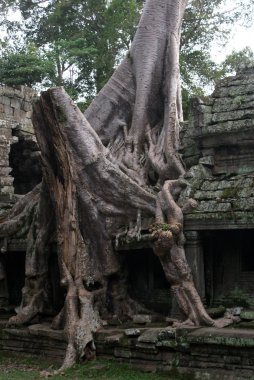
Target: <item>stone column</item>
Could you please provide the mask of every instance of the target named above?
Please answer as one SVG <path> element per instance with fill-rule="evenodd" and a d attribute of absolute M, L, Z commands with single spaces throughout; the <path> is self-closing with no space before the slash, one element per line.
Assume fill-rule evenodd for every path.
<path fill-rule="evenodd" d="M 9 163 L 10 143 L 12 142 L 11 128 L 9 124 L 4 120 L 0 120 L 0 206 L 2 209 L 2 203 L 8 203 L 11 199 L 14 192 L 13 183 L 13 178 L 10 174 L 11 170 Z"/>
<path fill-rule="evenodd" d="M 8 298 L 9 300 L 8 293 L 7 280 L 6 276 L 5 267 L 4 261 L 3 254 L 0 253 L 0 308 L 8 305 Z"/>
<path fill-rule="evenodd" d="M 186 241 L 185 246 L 185 250 L 186 258 L 190 267 L 192 271 L 194 282 L 197 290 L 203 302 L 205 302 L 205 286 L 204 263 L 204 256 L 202 242 L 199 231 L 186 231 L 185 234 Z"/>

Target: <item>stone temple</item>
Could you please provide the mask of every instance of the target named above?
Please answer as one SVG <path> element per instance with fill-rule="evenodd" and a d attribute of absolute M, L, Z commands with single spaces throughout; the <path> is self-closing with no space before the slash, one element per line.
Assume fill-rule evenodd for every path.
<path fill-rule="evenodd" d="M 186 256 L 192 269 L 198 292 L 212 316 L 231 307 L 242 319 L 241 326 L 249 329 L 254 327 L 254 313 L 241 311 L 254 309 L 254 258 L 253 254 L 254 232 L 254 67 L 243 67 L 235 76 L 227 78 L 218 83 L 212 96 L 192 99 L 189 121 L 182 124 L 181 137 L 181 153 L 187 169 L 187 178 L 189 185 L 181 195 L 179 202 L 183 202 L 187 196 L 196 200 L 197 207 L 185 215 Z M 195 329 L 190 331 L 185 330 L 174 336 L 161 327 L 149 330 L 147 326 L 154 321 L 148 317 L 140 320 L 137 315 L 136 324 L 141 323 L 144 331 L 129 330 L 125 335 L 133 340 L 129 346 L 121 342 L 121 333 L 117 330 L 97 335 L 97 350 L 99 354 L 115 356 L 120 359 L 131 359 L 159 368 L 165 361 L 165 351 L 172 362 L 177 359 L 181 368 L 201 368 L 205 366 L 222 369 L 219 379 L 230 379 L 223 371 L 240 372 L 248 377 L 253 370 L 254 344 L 254 332 L 245 333 L 228 329 L 221 334 L 207 328 L 198 333 Z M 0 92 L 0 216 L 13 205 L 20 195 L 27 193 L 41 180 L 40 156 L 31 121 L 31 104 L 35 93 L 26 87 L 14 88 L 1 87 Z M 157 257 L 153 254 L 148 234 L 147 221 L 142 221 L 143 229 L 139 240 L 116 238 L 115 246 L 126 265 L 130 292 L 133 298 L 143 302 L 149 309 L 166 317 L 179 317 L 179 311 L 174 299 L 169 297 L 170 289 Z M 0 298 L 1 318 L 8 318 L 20 303 L 25 277 L 25 259 L 26 241 L 17 238 L 11 240 L 1 239 L 0 268 Z M 10 349 L 16 345 L 29 352 L 44 353 L 48 351 L 60 356 L 64 346 L 57 332 L 49 333 L 38 327 L 36 331 L 31 328 L 29 333 L 31 344 L 27 343 L 29 339 L 20 333 L 6 329 L 0 340 L 0 349 Z M 56 282 L 58 271 L 54 245 L 52 245 L 51 266 L 51 280 L 53 292 L 53 302 L 56 309 L 60 309 L 63 296 Z M 52 351 L 49 349 L 52 345 L 56 348 Z M 45 349 L 36 346 L 36 342 Z M 37 339 L 40 330 L 41 338 Z M 52 343 L 55 338 L 58 344 Z M 185 348 L 181 345 L 184 340 Z M 21 339 L 23 343 L 16 343 Z"/>
<path fill-rule="evenodd" d="M 230 297 L 239 297 L 251 307 L 254 301 L 254 259 L 252 250 L 254 239 L 253 229 L 254 225 L 254 68 L 245 68 L 234 77 L 229 77 L 219 83 L 211 96 L 203 99 L 193 98 L 189 125 L 182 130 L 183 157 L 189 171 L 188 178 L 191 185 L 187 191 L 199 204 L 195 211 L 185 216 L 185 228 L 187 240 L 187 250 L 200 293 L 208 305 L 218 305 L 226 301 L 230 304 Z"/>

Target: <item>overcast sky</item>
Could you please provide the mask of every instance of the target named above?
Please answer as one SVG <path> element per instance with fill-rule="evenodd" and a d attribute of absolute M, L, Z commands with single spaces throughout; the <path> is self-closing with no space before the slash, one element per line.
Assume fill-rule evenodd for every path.
<path fill-rule="evenodd" d="M 234 50 L 238 51 L 241 50 L 247 46 L 251 48 L 254 52 L 254 24 L 253 26 L 249 28 L 244 28 L 239 26 L 238 25 L 232 37 L 224 48 L 217 45 L 214 45 L 212 51 L 214 60 L 219 63 L 220 62 L 225 58 L 225 56 L 229 54 Z"/>

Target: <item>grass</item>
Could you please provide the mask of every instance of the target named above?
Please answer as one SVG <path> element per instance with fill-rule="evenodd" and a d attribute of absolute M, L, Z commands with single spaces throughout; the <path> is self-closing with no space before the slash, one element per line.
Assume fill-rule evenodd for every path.
<path fill-rule="evenodd" d="M 114 361 L 106 360 L 98 360 L 82 365 L 76 365 L 71 369 L 67 370 L 64 374 L 50 377 L 53 379 L 65 379 L 76 380 L 80 379 L 87 380 L 164 380 L 178 380 L 153 373 L 145 373 L 132 368 L 130 364 L 121 364 Z M 58 367 L 50 365 L 49 359 L 30 356 L 22 354 L 12 354 L 0 353 L 0 380 L 20 380 L 25 379 L 27 380 L 34 379 L 32 380 L 41 379 L 40 371 L 45 370 L 52 371 Z"/>

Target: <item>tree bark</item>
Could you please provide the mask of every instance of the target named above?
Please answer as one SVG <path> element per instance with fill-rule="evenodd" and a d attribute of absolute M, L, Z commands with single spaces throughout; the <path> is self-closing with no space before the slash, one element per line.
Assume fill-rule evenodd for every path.
<path fill-rule="evenodd" d="M 66 289 L 65 306 L 53 322 L 55 329 L 63 324 L 68 344 L 67 352 L 61 371 L 84 357 L 93 357 L 95 353 L 93 334 L 100 325 L 101 319 L 116 314 L 120 318 L 130 317 L 140 307 L 128 297 L 126 281 L 122 275 L 122 268 L 111 242 L 123 229 L 128 230 L 128 225 L 134 225 L 136 235 L 140 233 L 142 219 L 153 219 L 154 223 L 151 230 L 155 254 L 159 257 L 167 279 L 171 283 L 179 304 L 189 321 L 195 325 L 204 324 L 213 325 L 214 321 L 209 318 L 196 291 L 184 251 L 183 212 L 176 202 L 185 184 L 183 178 L 185 171 L 178 151 L 179 141 L 179 122 L 182 114 L 179 99 L 179 47 L 181 22 L 186 4 L 186 0 L 147 0 L 137 32 L 131 48 L 125 59 L 83 115 L 61 88 L 55 88 L 43 93 L 34 105 L 33 122 L 42 157 L 43 175 L 43 184 L 28 195 L 16 205 L 8 218 L 0 226 L 0 236 L 12 236 L 24 225 L 23 234 L 28 231 L 27 265 L 26 269 L 28 301 L 21 308 L 17 316 L 12 319 L 11 323 L 23 323 L 32 319 L 36 312 L 42 312 L 47 299 L 45 288 L 48 244 L 55 227 L 61 282 Z M 32 286 L 28 279 L 37 281 L 37 286 Z M 194 206 L 190 199 L 185 208 Z"/>

